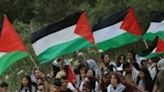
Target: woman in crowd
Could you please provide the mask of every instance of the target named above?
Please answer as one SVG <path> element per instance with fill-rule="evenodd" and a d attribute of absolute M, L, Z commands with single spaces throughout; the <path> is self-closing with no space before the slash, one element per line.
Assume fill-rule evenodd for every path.
<path fill-rule="evenodd" d="M 149 72 L 147 68 L 143 67 L 141 67 L 139 71 L 139 75 L 137 79 L 137 84 L 138 88 L 144 92 L 146 91 L 147 92 L 152 92 L 153 86 L 153 82 Z"/>
<path fill-rule="evenodd" d="M 100 81 L 100 87 L 102 91 L 103 92 L 107 92 L 107 88 L 109 84 L 109 75 L 107 74 L 103 74 Z"/>
<path fill-rule="evenodd" d="M 22 78 L 21 86 L 19 92 L 36 92 L 36 89 L 32 84 L 30 76 L 26 75 Z"/>
<path fill-rule="evenodd" d="M 79 88 L 81 83 L 84 79 L 86 76 L 87 67 L 86 66 L 84 63 L 80 63 L 82 64 L 79 64 L 78 68 L 76 70 L 76 82 L 75 87 L 78 88 Z"/>
<path fill-rule="evenodd" d="M 89 69 L 87 72 L 86 76 L 87 76 L 81 84 L 79 90 L 82 91 L 83 85 L 85 82 L 89 82 L 90 83 L 91 89 L 92 91 L 90 92 L 101 92 L 98 81 L 97 80 L 95 77 L 95 71 L 93 69 Z"/>
<path fill-rule="evenodd" d="M 109 56 L 106 54 L 102 54 L 101 57 L 102 62 L 101 62 L 100 66 L 100 70 L 103 75 L 105 71 L 106 72 L 111 72 L 116 71 L 116 67 L 117 67 L 116 63 L 111 61 L 110 60 Z"/>
<path fill-rule="evenodd" d="M 157 69 L 156 65 L 157 65 L 154 61 L 153 63 L 153 59 L 148 59 L 148 63 L 147 67 L 153 81 L 155 77 L 155 76 L 157 73 Z"/>
<path fill-rule="evenodd" d="M 124 66 L 123 65 L 126 61 L 126 57 L 123 55 L 119 55 L 121 56 L 118 56 L 116 64 L 117 64 L 117 68 L 118 67 Z"/>
<path fill-rule="evenodd" d="M 110 79 L 110 84 L 107 88 L 107 92 L 126 92 L 126 88 L 121 82 L 119 75 L 115 73 L 111 74 L 111 75 L 109 79 Z"/>

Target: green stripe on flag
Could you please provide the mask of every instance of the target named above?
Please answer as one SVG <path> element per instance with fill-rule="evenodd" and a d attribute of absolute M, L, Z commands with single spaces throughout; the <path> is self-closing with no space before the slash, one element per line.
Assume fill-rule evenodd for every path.
<path fill-rule="evenodd" d="M 159 53 L 161 54 L 157 53 L 151 53 L 148 55 L 144 57 L 148 59 L 153 58 L 158 58 L 164 56 L 164 53 Z"/>
<path fill-rule="evenodd" d="M 79 50 L 83 48 L 86 48 L 91 46 L 92 44 L 87 40 L 83 38 L 78 38 L 76 39 L 75 39 L 71 41 L 67 42 L 57 45 L 53 46 L 49 48 L 45 51 L 39 55 L 38 56 L 38 61 L 43 64 L 44 63 L 46 63 L 53 60 L 54 59 L 60 56 L 68 54 Z"/>
<path fill-rule="evenodd" d="M 0 75 L 2 75 L 2 73 L 6 71 L 9 66 L 21 59 L 27 56 L 29 54 L 27 52 L 15 51 L 13 52 L 7 53 L 3 56 L 0 58 Z"/>
<path fill-rule="evenodd" d="M 147 33 L 143 36 L 145 40 L 152 41 L 157 37 L 155 36 L 158 36 L 163 39 L 164 39 L 164 31 L 160 31 L 156 33 L 147 32 L 149 33 Z"/>
<path fill-rule="evenodd" d="M 101 42 L 97 44 L 98 48 L 104 50 L 102 51 L 106 51 L 106 50 L 120 47 L 134 42 L 139 40 L 141 38 L 138 36 L 136 36 L 132 34 L 128 33 L 124 33 L 120 35 L 111 39 Z"/>

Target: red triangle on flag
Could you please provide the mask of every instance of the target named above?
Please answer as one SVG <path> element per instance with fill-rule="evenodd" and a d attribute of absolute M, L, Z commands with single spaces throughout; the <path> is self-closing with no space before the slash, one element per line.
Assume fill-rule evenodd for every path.
<path fill-rule="evenodd" d="M 0 37 L 0 52 L 4 52 L 19 51 L 26 51 L 26 47 L 24 45 L 22 40 L 16 32 L 14 28 L 8 19 L 7 16 L 4 16 L 2 29 Z"/>
<path fill-rule="evenodd" d="M 67 72 L 68 76 L 68 80 L 72 83 L 75 83 L 76 79 L 74 71 L 71 65 L 68 65 L 68 71 L 67 69 L 68 74 Z"/>
<path fill-rule="evenodd" d="M 131 33 L 135 35 L 139 35 L 138 36 L 142 35 L 141 29 L 139 24 L 135 16 L 135 14 L 133 8 L 129 8 L 128 13 L 125 18 L 124 17 L 123 23 L 122 23 L 120 28 L 125 30 L 126 31 Z"/>
<path fill-rule="evenodd" d="M 157 48 L 156 51 L 158 53 L 164 53 L 164 40 L 159 38 L 157 43 L 157 47 L 156 45 Z"/>
<path fill-rule="evenodd" d="M 88 20 L 87 15 L 87 13 L 85 12 L 83 12 L 80 17 L 76 25 L 76 27 L 74 32 L 79 35 L 83 37 L 93 44 L 95 43 L 94 40 L 94 38 L 92 32 L 91 27 Z"/>

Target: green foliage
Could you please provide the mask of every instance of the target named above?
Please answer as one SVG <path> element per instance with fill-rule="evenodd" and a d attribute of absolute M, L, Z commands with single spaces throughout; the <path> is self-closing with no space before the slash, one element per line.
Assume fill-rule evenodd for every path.
<path fill-rule="evenodd" d="M 126 8 L 130 6 L 134 7 L 137 18 L 142 27 L 144 32 L 146 31 L 148 27 L 150 22 L 149 19 L 149 15 L 150 11 L 155 10 L 160 11 L 164 11 L 164 1 L 162 0 L 0 0 L 0 18 L 2 21 L 2 17 L 5 13 L 6 14 L 14 25 L 14 26 L 23 39 L 29 51 L 33 56 L 36 61 L 37 61 L 29 39 L 30 39 L 30 33 L 37 30 L 46 25 L 57 21 L 70 14 L 80 10 L 83 9 L 87 11 L 89 18 L 90 23 L 93 25 L 101 18 L 107 15 L 107 14 L 111 14 L 124 8 Z M 4 74 L 5 75 L 0 76 L 0 79 L 8 81 L 11 86 L 10 88 L 11 92 L 13 92 L 13 90 L 18 90 L 22 73 L 20 72 L 24 71 L 30 74 L 34 66 L 30 59 L 26 58 L 26 59 L 22 60 L 19 62 L 10 67 Z M 91 47 L 93 48 L 90 48 L 78 51 L 72 54 L 66 55 L 66 58 L 72 63 L 76 66 L 77 65 L 79 60 L 83 61 L 89 58 L 93 58 L 97 60 L 98 61 L 100 61 L 100 53 L 98 52 L 96 47 Z M 124 47 L 110 50 L 106 52 L 104 52 L 110 54 L 110 58 L 115 59 L 120 54 L 124 54 L 127 52 L 126 48 L 130 48 L 130 50 L 133 50 L 138 51 L 145 48 L 143 41 L 139 41 L 139 42 L 134 43 Z M 42 65 L 38 64 L 43 70 L 45 72 L 50 72 L 51 66 L 50 62 L 49 64 Z"/>

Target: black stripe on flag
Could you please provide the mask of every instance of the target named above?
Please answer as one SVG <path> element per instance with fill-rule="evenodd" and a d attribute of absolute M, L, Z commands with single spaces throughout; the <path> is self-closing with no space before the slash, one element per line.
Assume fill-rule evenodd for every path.
<path fill-rule="evenodd" d="M 155 11 L 151 11 L 150 14 L 150 18 L 151 22 L 162 22 L 160 21 L 164 20 L 164 12 Z"/>
<path fill-rule="evenodd" d="M 122 10 L 117 12 L 110 15 L 110 14 L 106 16 L 101 19 L 98 20 L 100 21 L 96 22 L 98 23 L 94 25 L 93 30 L 94 31 L 107 27 L 117 23 L 123 21 L 123 20 L 127 14 L 128 12 L 128 8 Z"/>
<path fill-rule="evenodd" d="M 50 24 L 44 27 L 39 30 L 32 33 L 31 36 L 31 42 L 33 43 L 45 36 L 46 36 L 55 32 L 59 31 L 63 29 L 71 26 L 76 24 L 80 16 L 83 12 L 82 10 L 81 12 L 77 12 L 72 14 L 65 17 L 61 20 L 57 22 Z"/>

